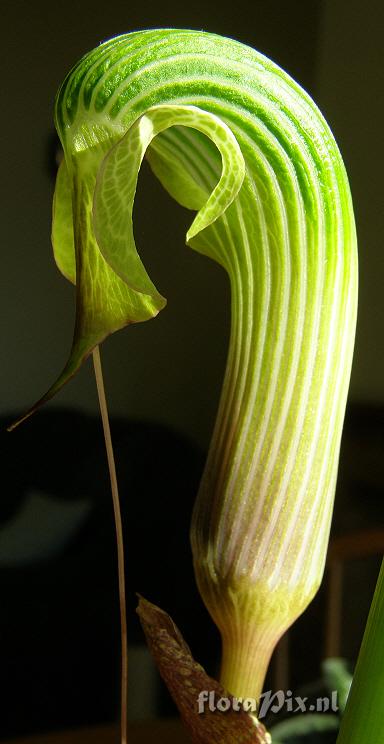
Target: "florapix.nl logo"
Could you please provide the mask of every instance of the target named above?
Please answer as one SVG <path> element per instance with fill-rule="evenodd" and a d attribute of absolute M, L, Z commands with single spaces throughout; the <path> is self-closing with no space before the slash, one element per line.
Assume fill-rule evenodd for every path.
<path fill-rule="evenodd" d="M 198 714 L 202 714 L 207 711 L 224 713 L 230 711 L 245 711 L 251 713 L 256 713 L 259 720 L 265 718 L 268 713 L 278 713 L 282 711 L 289 713 L 302 713 L 311 712 L 324 713 L 329 711 L 334 712 L 339 711 L 337 691 L 332 691 L 330 696 L 318 697 L 314 699 L 293 694 L 291 690 L 284 691 L 280 690 L 274 692 L 270 690 L 261 694 L 260 699 L 236 697 L 218 697 L 217 692 L 210 690 L 201 690 L 197 699 Z"/>

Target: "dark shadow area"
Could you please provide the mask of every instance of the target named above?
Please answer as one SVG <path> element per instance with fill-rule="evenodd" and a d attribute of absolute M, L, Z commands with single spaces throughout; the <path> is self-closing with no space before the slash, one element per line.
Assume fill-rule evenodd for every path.
<path fill-rule="evenodd" d="M 3 457 L 0 541 L 0 580 L 2 604 L 0 631 L 1 736 L 6 737 L 117 719 L 119 702 L 119 619 L 114 524 L 101 425 L 98 418 L 64 410 L 44 411 L 11 434 L 1 433 L 1 446 Z M 161 425 L 113 419 L 112 426 L 118 469 L 126 546 L 128 632 L 130 645 L 144 644 L 143 635 L 135 612 L 136 591 L 168 611 L 183 631 L 200 660 L 211 661 L 216 635 L 195 589 L 189 542 L 190 515 L 204 460 L 203 454 L 187 439 Z M 157 708 L 160 714 L 172 710 L 165 695 L 160 695 Z"/>

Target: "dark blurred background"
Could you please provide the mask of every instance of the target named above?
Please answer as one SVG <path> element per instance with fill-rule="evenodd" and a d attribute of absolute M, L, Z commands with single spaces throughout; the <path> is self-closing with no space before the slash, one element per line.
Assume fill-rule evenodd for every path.
<path fill-rule="evenodd" d="M 66 72 L 84 53 L 112 35 L 142 28 L 161 26 L 189 27 L 220 33 L 249 44 L 276 61 L 309 91 L 324 113 L 339 143 L 349 174 L 356 213 L 360 250 L 360 308 L 356 350 L 334 530 L 334 534 L 383 524 L 384 310 L 382 241 L 384 216 L 382 207 L 383 27 L 382 4 L 375 0 L 364 6 L 356 0 L 310 0 L 194 3 L 132 4 L 114 0 L 63 4 L 16 1 L 2 4 L 2 262 L 0 304 L 2 359 L 0 370 L 0 412 L 3 424 L 30 405 L 48 387 L 62 367 L 71 343 L 74 314 L 73 288 L 61 278 L 50 254 L 50 223 L 56 148 L 52 119 L 54 95 Z M 112 514 L 92 369 L 89 363 L 51 405 L 13 434 L 1 435 L 2 474 L 0 508 L 0 738 L 115 718 L 118 704 L 118 618 Z M 169 302 L 166 310 L 150 323 L 133 326 L 109 339 L 103 346 L 103 361 L 116 450 L 128 545 L 128 583 L 130 640 L 135 649 L 132 717 L 171 711 L 165 695 L 159 691 L 134 612 L 136 590 L 173 614 L 198 658 L 214 673 L 219 641 L 194 590 L 188 540 L 190 514 L 212 428 L 224 368 L 229 325 L 228 285 L 219 267 L 184 248 L 184 236 L 192 215 L 174 204 L 144 166 L 135 207 L 135 239 L 150 275 Z M 292 679 L 297 685 L 316 675 L 322 647 L 321 624 L 323 609 L 321 597 L 299 627 L 298 654 L 302 661 Z M 348 623 L 343 654 L 355 659 L 378 566 L 377 560 L 367 568 L 357 567 L 347 596 L 354 595 L 358 581 L 360 613 L 355 623 L 353 602 L 346 609 Z M 317 654 L 310 665 L 314 628 Z"/>

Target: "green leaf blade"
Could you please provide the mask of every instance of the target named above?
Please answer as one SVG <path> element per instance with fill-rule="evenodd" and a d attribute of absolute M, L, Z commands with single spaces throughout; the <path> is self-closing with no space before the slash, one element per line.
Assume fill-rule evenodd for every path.
<path fill-rule="evenodd" d="M 337 744 L 365 744 L 365 742 L 382 742 L 384 734 L 384 635 L 383 631 L 384 623 L 384 561 L 383 561 L 377 583 L 360 651 L 340 729 Z"/>

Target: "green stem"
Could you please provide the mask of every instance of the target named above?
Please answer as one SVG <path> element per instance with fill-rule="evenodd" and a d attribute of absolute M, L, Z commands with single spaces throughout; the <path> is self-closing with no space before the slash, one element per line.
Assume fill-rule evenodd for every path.
<path fill-rule="evenodd" d="M 115 522 L 117 545 L 119 591 L 121 631 L 121 744 L 127 744 L 127 698 L 128 670 L 127 631 L 125 585 L 125 572 L 124 549 L 122 522 L 115 463 L 105 393 L 99 348 L 97 345 L 93 351 L 93 359 L 98 396 L 103 427 L 111 486 Z"/>
<path fill-rule="evenodd" d="M 248 627 L 239 623 L 237 628 L 230 628 L 228 635 L 223 634 L 223 650 L 221 663 L 220 682 L 224 688 L 230 692 L 236 690 L 236 696 L 246 698 L 251 696 L 258 701 L 262 691 L 272 652 L 276 642 L 276 631 L 272 627 L 272 633 L 255 633 L 255 629 L 252 625 Z M 231 633 L 234 629 L 235 633 Z"/>
<path fill-rule="evenodd" d="M 384 735 L 384 575 L 384 561 L 383 561 L 368 619 L 348 700 L 339 735 L 336 744 L 364 744 L 369 742 L 375 744 L 383 741 Z"/>

